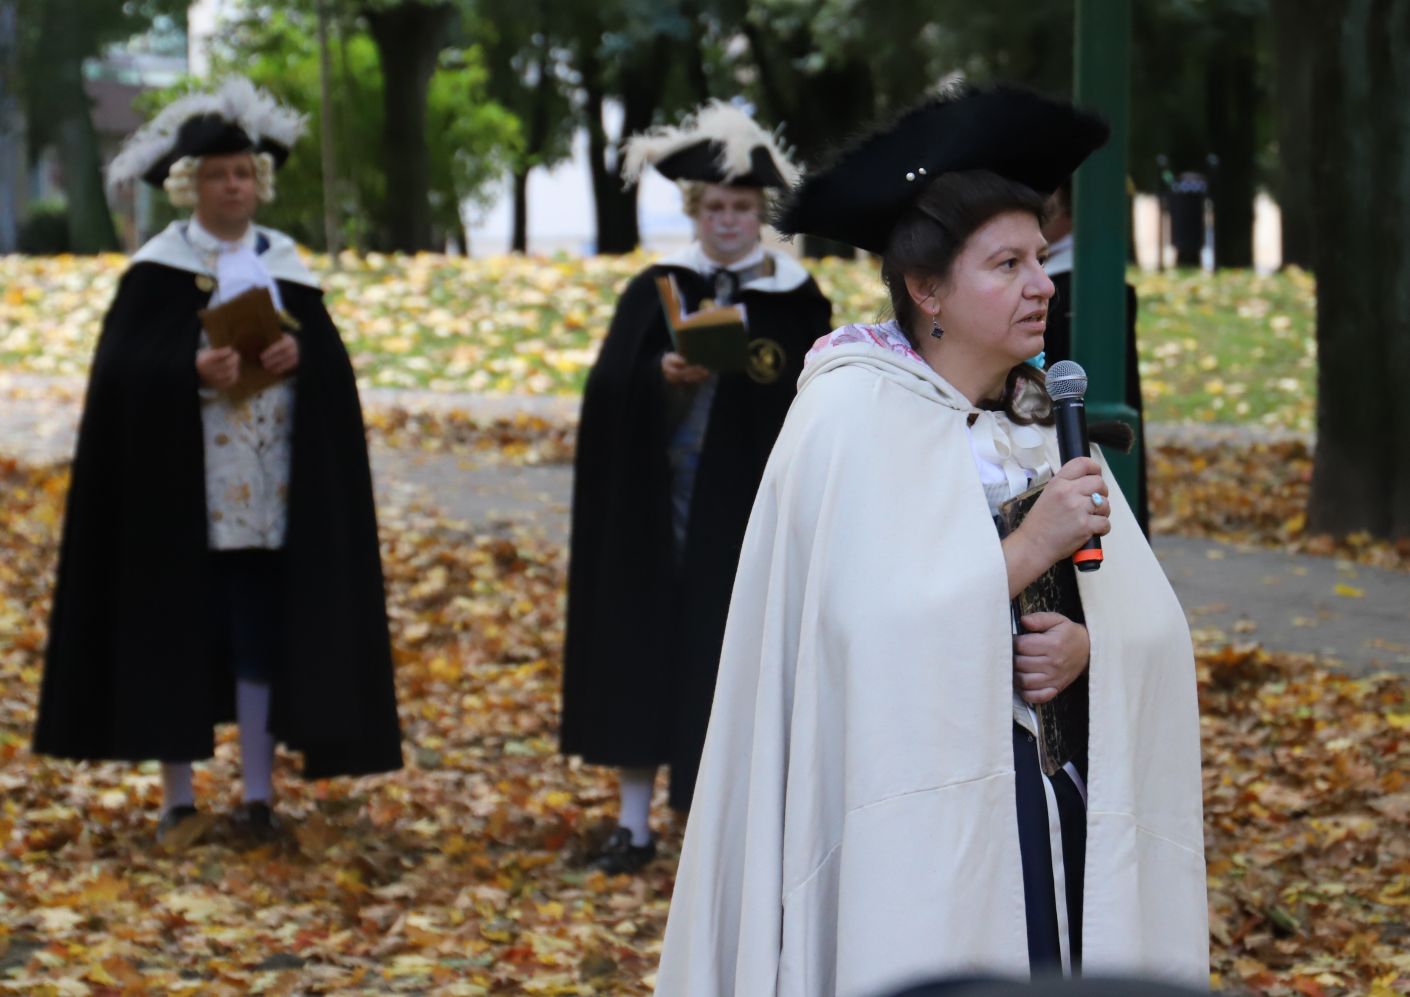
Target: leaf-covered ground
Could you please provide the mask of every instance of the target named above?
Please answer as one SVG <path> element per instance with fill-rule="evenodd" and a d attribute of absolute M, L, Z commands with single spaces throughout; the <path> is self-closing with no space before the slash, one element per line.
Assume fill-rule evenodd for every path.
<path fill-rule="evenodd" d="M 290 760 L 283 758 L 276 789 L 293 829 L 280 845 L 252 847 L 218 821 L 203 841 L 174 854 L 152 845 L 160 781 L 153 767 L 66 764 L 34 758 L 28 753 L 65 472 L 0 463 L 0 910 L 0 990 L 27 994 L 432 992 L 450 994 L 636 994 L 649 993 L 681 830 L 669 825 L 662 857 L 638 880 L 585 874 L 579 860 L 612 809 L 614 786 L 604 773 L 565 762 L 554 751 L 562 619 L 563 551 L 529 534 L 466 535 L 417 510 L 383 510 L 383 533 L 408 768 L 398 775 L 307 785 L 288 777 Z M 1250 647 L 1200 650 L 1214 968 L 1220 985 L 1271 995 L 1395 994 L 1410 991 L 1410 834 L 1410 690 L 1401 678 L 1349 679 Z M 219 816 L 237 800 L 236 747 L 227 730 L 214 761 L 198 770 L 197 795 Z"/>
<path fill-rule="evenodd" d="M 1198 434 L 1187 433 L 1155 440 L 1148 453 L 1149 488 L 1153 530 L 1157 533 L 1179 534 L 1342 558 L 1362 564 L 1410 571 L 1410 537 L 1391 543 L 1362 533 L 1339 537 L 1309 531 L 1306 512 L 1313 465 L 1311 449 L 1305 439 L 1232 439 L 1223 434 L 1201 439 Z"/>
<path fill-rule="evenodd" d="M 555 750 L 564 559 L 562 550 L 525 535 L 473 536 L 452 532 L 416 510 L 383 512 L 384 550 L 408 768 L 397 775 L 310 785 L 286 777 L 289 759 L 281 759 L 276 793 L 293 831 L 282 845 L 252 848 L 218 821 L 205 840 L 175 855 L 153 845 L 153 816 L 161 795 L 156 766 L 79 765 L 34 759 L 28 752 L 65 472 L 0 466 L 0 742 L 0 988 L 19 993 L 306 993 L 358 989 L 439 993 L 627 994 L 648 992 L 672 874 L 670 860 L 631 882 L 585 873 L 576 858 L 594 839 L 614 789 L 601 772 L 564 763 Z M 197 769 L 197 794 L 202 805 L 223 814 L 238 800 L 238 752 L 228 729 L 214 761 Z M 669 834 L 664 853 L 674 857 L 679 835 Z"/>
<path fill-rule="evenodd" d="M 292 830 L 278 846 L 251 847 L 218 819 L 200 844 L 170 855 L 151 844 L 160 783 L 154 767 L 54 764 L 28 754 L 65 472 L 0 463 L 0 990 L 24 993 L 286 993 L 390 991 L 455 993 L 628 994 L 649 992 L 681 829 L 668 824 L 662 858 L 638 881 L 585 875 L 579 860 L 614 810 L 611 777 L 564 762 L 555 752 L 564 552 L 533 533 L 469 535 L 416 509 L 381 510 L 408 769 L 395 776 L 305 786 L 283 758 L 277 787 Z M 1349 679 L 1256 647 L 1200 647 L 1213 950 L 1217 983 L 1269 995 L 1410 993 L 1410 832 L 1410 696 L 1403 678 Z M 622 282 L 647 260 L 470 260 L 370 257 L 323 276 L 365 386 L 570 395 L 580 389 Z M 1142 368 L 1151 420 L 1309 429 L 1314 402 L 1313 285 L 1304 274 L 1133 275 L 1141 295 Z M 1152 448 L 1152 500 L 1157 528 L 1410 568 L 1410 547 L 1308 535 L 1302 514 L 1311 464 L 1299 440 L 1216 445 L 1181 436 Z M 125 260 L 0 258 L 0 368 L 42 374 L 83 375 L 99 321 Z M 465 412 L 388 410 L 369 415 L 370 435 L 384 445 L 535 465 L 571 459 L 572 426 L 533 415 L 478 421 Z M 883 310 L 872 265 L 828 261 L 815 268 L 842 321 L 874 319 Z M 226 730 L 216 759 L 198 772 L 198 795 L 219 817 L 238 799 L 236 746 Z"/>
<path fill-rule="evenodd" d="M 651 259 L 648 255 L 550 259 L 506 256 L 472 260 L 432 255 L 355 257 L 345 253 L 342 270 L 330 271 L 326 257 L 310 259 L 327 287 L 330 308 L 349 345 L 363 385 L 456 391 L 571 395 L 578 393 L 607 328 L 619 288 Z M 1310 277 L 1297 271 L 1266 277 L 1243 271 L 1150 274 L 1131 272 L 1140 297 L 1139 344 L 1148 419 L 1157 422 L 1232 422 L 1310 430 L 1315 408 L 1314 286 Z M 0 256 L 0 369 L 81 376 L 86 370 L 99 322 L 127 260 L 123 256 L 30 258 Z M 887 311 L 875 262 L 806 261 L 833 302 L 836 323 L 877 320 Z"/>

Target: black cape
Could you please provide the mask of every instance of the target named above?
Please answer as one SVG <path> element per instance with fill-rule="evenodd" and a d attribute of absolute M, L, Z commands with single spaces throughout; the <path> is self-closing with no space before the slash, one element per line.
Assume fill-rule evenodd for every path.
<path fill-rule="evenodd" d="M 34 745 L 35 752 L 64 758 L 187 761 L 213 754 L 213 724 L 234 719 L 234 679 L 227 648 L 212 636 L 202 427 L 194 362 L 200 331 L 196 313 L 210 297 L 188 270 L 142 261 L 127 270 L 103 325 L 90 375 L 68 495 Z M 303 753 L 305 778 L 384 772 L 401 767 L 400 739 L 372 487 L 362 419 L 351 362 L 316 288 L 280 279 L 284 307 L 300 324 L 285 553 L 287 626 L 283 657 L 272 666 L 270 730 L 282 743 Z"/>
<path fill-rule="evenodd" d="M 668 444 L 673 427 L 659 359 L 671 346 L 654 278 L 672 272 L 691 310 L 709 293 L 704 278 L 691 268 L 657 265 L 636 276 L 626 287 L 584 393 L 575 466 L 561 737 L 561 749 L 593 763 L 629 767 L 671 765 L 670 805 L 688 810 L 705 737 L 723 634 L 740 547 L 763 469 L 792 399 L 807 349 L 830 330 L 831 305 L 810 277 L 790 291 L 768 293 L 745 288 L 737 299 L 746 306 L 751 337 L 772 339 L 784 352 L 778 378 L 762 385 L 743 372 L 720 375 L 698 466 L 683 557 L 678 564 L 672 530 Z"/>
<path fill-rule="evenodd" d="M 1064 271 L 1050 276 L 1055 288 L 1053 304 L 1049 309 L 1047 328 L 1045 334 L 1045 365 L 1050 367 L 1059 360 L 1072 360 L 1071 345 L 1071 271 Z M 1126 354 L 1125 403 L 1135 410 L 1144 426 L 1144 417 L 1136 339 L 1137 296 L 1134 287 L 1128 283 L 1125 287 L 1125 348 Z M 1137 495 L 1127 497 L 1144 535 L 1149 536 L 1149 509 L 1146 465 L 1144 459 L 1138 465 Z"/>

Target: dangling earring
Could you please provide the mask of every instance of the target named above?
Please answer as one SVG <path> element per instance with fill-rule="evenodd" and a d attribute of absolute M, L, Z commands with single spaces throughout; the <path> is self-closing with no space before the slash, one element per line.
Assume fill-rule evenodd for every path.
<path fill-rule="evenodd" d="M 942 338 L 944 334 L 944 331 L 941 327 L 938 321 L 938 314 L 932 316 L 932 328 L 930 334 L 932 337 L 938 340 Z"/>

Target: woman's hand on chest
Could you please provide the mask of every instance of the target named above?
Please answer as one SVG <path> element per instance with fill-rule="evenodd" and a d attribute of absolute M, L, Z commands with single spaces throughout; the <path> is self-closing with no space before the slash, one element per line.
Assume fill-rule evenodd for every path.
<path fill-rule="evenodd" d="M 1090 655 L 1090 638 L 1085 626 L 1057 613 L 1034 613 L 1021 618 L 1020 622 L 1027 632 L 1014 637 L 1014 685 L 1026 702 L 1033 704 L 1048 702 L 1080 676 L 1087 666 Z"/>

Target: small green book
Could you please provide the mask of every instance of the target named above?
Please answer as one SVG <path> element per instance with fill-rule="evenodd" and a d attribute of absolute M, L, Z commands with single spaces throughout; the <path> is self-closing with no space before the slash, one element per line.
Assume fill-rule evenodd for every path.
<path fill-rule="evenodd" d="M 743 304 L 720 306 L 707 301 L 703 307 L 694 312 L 687 311 L 674 276 L 670 274 L 656 278 L 664 314 L 676 350 L 689 362 L 721 373 L 745 370 L 749 362 L 747 317 Z"/>

